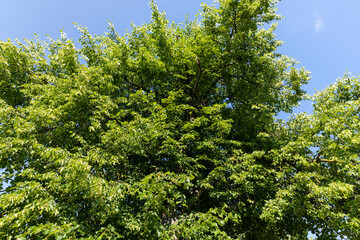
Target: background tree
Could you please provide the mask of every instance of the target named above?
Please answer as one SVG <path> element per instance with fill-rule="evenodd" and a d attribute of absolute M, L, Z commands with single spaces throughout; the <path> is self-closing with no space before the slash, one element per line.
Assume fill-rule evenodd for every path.
<path fill-rule="evenodd" d="M 313 98 L 314 104 L 314 114 L 308 115 L 303 113 L 296 116 L 288 123 L 287 142 L 282 149 L 274 151 L 274 160 L 277 159 L 283 171 L 284 183 L 282 189 L 277 192 L 276 197 L 267 202 L 262 217 L 275 226 L 284 220 L 293 221 L 296 216 L 303 218 L 303 223 L 310 230 L 318 235 L 318 239 L 339 239 L 336 237 L 355 239 L 359 236 L 359 178 L 360 174 L 359 161 L 359 98 L 360 80 L 345 73 L 344 77 L 324 90 L 315 94 Z"/>
<path fill-rule="evenodd" d="M 268 24 L 280 18 L 275 13 L 275 0 L 221 0 L 216 6 L 203 5 L 201 20 L 186 20 L 185 24 L 168 23 L 164 13 L 159 12 L 155 3 L 151 1 L 152 17 L 151 22 L 142 26 L 133 26 L 133 31 L 121 38 L 110 23 L 108 33 L 103 36 L 92 36 L 85 27 L 77 26 L 82 33 L 80 50 L 63 33 L 60 39 L 43 42 L 36 39 L 15 45 L 9 41 L 0 43 L 0 167 L 5 169 L 0 179 L 9 184 L 0 197 L 0 234 L 1 238 L 36 239 L 262 239 L 305 239 L 310 229 L 325 238 L 331 238 L 337 231 L 351 237 L 357 234 L 357 160 L 329 146 L 338 139 L 331 130 L 321 139 L 327 120 L 326 110 L 336 106 L 322 100 L 321 93 L 316 99 L 319 111 L 312 116 L 300 115 L 285 124 L 275 118 L 281 111 L 290 112 L 305 96 L 301 86 L 309 80 L 309 73 L 303 69 L 294 69 L 295 61 L 276 52 L 281 43 L 274 37 L 275 24 Z"/>

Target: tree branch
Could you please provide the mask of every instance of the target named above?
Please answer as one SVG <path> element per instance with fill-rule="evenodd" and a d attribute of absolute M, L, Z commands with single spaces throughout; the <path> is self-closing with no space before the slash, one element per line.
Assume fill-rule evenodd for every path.
<path fill-rule="evenodd" d="M 319 162 L 326 162 L 330 163 L 333 162 L 337 162 L 337 160 L 321 159 L 319 159 Z"/>
<path fill-rule="evenodd" d="M 202 75 L 203 69 L 202 69 L 200 60 L 196 55 L 196 60 L 198 68 L 198 75 L 193 91 L 192 96 L 192 100 L 193 100 L 196 93 L 196 89 L 197 90 L 201 75 Z"/>
<path fill-rule="evenodd" d="M 233 7 L 234 15 L 233 23 L 233 27 L 230 33 L 230 39 L 232 38 L 234 33 L 236 33 L 237 29 L 237 25 L 236 23 L 237 17 L 237 13 L 236 8 L 234 3 Z"/>
<path fill-rule="evenodd" d="M 37 131 L 37 134 L 40 134 L 48 132 L 56 129 L 58 127 L 49 127 L 41 129 L 38 133 Z"/>

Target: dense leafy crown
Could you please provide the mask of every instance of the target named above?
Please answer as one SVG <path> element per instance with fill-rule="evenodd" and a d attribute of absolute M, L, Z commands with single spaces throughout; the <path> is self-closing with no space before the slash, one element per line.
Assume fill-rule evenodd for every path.
<path fill-rule="evenodd" d="M 359 234 L 358 205 L 360 124 L 358 96 L 360 85 L 359 80 L 348 77 L 316 95 L 315 111 L 313 115 L 300 114 L 286 123 L 277 120 L 276 115 L 281 112 L 289 112 L 305 97 L 301 86 L 309 80 L 309 73 L 303 69 L 294 69 L 295 61 L 276 52 L 281 43 L 275 39 L 273 21 L 280 19 L 274 12 L 276 0 L 221 0 L 213 6 L 202 5 L 201 20 L 187 21 L 183 24 L 169 23 L 164 13 L 159 12 L 155 3 L 151 2 L 152 15 L 151 23 L 135 27 L 122 38 L 110 23 L 108 34 L 101 36 L 92 36 L 86 28 L 78 27 L 82 34 L 79 49 L 63 33 L 60 39 L 43 42 L 36 39 L 24 43 L 0 42 L 0 164 L 3 189 L 0 199 L 0 238 L 5 239 L 286 239 L 304 239 L 310 230 L 325 239 L 335 238 L 339 233 L 352 238 Z"/>

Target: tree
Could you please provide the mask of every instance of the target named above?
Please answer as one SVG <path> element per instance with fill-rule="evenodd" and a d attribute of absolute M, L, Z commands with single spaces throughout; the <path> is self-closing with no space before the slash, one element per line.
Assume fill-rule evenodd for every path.
<path fill-rule="evenodd" d="M 287 144 L 275 153 L 274 159 L 278 158 L 278 162 L 287 160 L 283 167 L 283 173 L 288 180 L 281 190 L 277 191 L 277 196 L 266 203 L 264 218 L 273 224 L 277 224 L 287 218 L 290 222 L 296 216 L 301 216 L 307 219 L 304 223 L 308 225 L 308 229 L 317 234 L 320 239 L 338 239 L 337 237 L 353 239 L 357 239 L 360 233 L 359 200 L 360 161 L 359 156 L 359 106 L 360 80 L 345 73 L 344 77 L 324 90 L 315 94 L 313 98 L 314 104 L 314 111 L 312 115 L 299 114 L 288 123 Z M 273 218 L 278 215 L 278 219 Z"/>
<path fill-rule="evenodd" d="M 300 114 L 287 123 L 276 118 L 279 112 L 290 112 L 306 95 L 300 87 L 310 79 L 307 70 L 295 68 L 295 61 L 276 52 L 281 43 L 274 34 L 276 24 L 269 24 L 281 18 L 275 13 L 276 0 L 222 0 L 215 6 L 202 5 L 201 18 L 181 24 L 169 23 L 164 13 L 159 12 L 155 3 L 151 1 L 152 18 L 150 23 L 142 26 L 133 26 L 132 32 L 121 37 L 110 23 L 108 33 L 102 36 L 92 36 L 85 27 L 77 26 L 82 33 L 80 50 L 63 33 L 60 39 L 43 42 L 37 39 L 23 43 L 0 42 L 0 166 L 3 170 L 0 181 L 7 184 L 0 196 L 0 237 L 8 239 L 150 239 L 304 239 L 310 230 L 329 240 L 339 233 L 352 238 L 359 234 L 358 190 L 357 117 L 356 97 L 358 84 L 356 79 L 348 78 L 347 82 L 339 82 L 315 97 L 315 111 L 313 115 Z"/>

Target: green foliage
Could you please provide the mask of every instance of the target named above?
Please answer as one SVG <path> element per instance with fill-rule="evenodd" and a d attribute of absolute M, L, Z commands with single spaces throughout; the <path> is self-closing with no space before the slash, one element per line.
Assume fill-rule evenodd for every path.
<path fill-rule="evenodd" d="M 151 1 L 152 18 L 149 24 L 134 26 L 131 32 L 122 37 L 109 24 L 109 33 L 102 36 L 92 36 L 85 27 L 77 26 L 82 33 L 79 50 L 63 32 L 60 39 L 43 42 L 37 39 L 23 43 L 0 42 L 0 160 L 2 192 L 0 196 L 0 238 L 5 239 L 304 239 L 310 230 L 323 239 L 334 239 L 339 234 L 353 238 L 359 236 L 359 161 L 358 157 L 360 140 L 358 113 L 359 80 L 347 76 L 314 97 L 315 111 L 313 115 L 299 114 L 286 123 L 277 120 L 276 115 L 281 112 L 290 112 L 306 96 L 301 86 L 309 81 L 309 73 L 303 69 L 296 69 L 294 60 L 275 52 L 281 44 L 274 36 L 275 24 L 269 25 L 280 18 L 275 12 L 275 0 L 222 0 L 214 6 L 202 5 L 201 20 L 188 21 L 183 24 L 169 23 L 164 13 L 159 12 L 155 3 Z"/>

